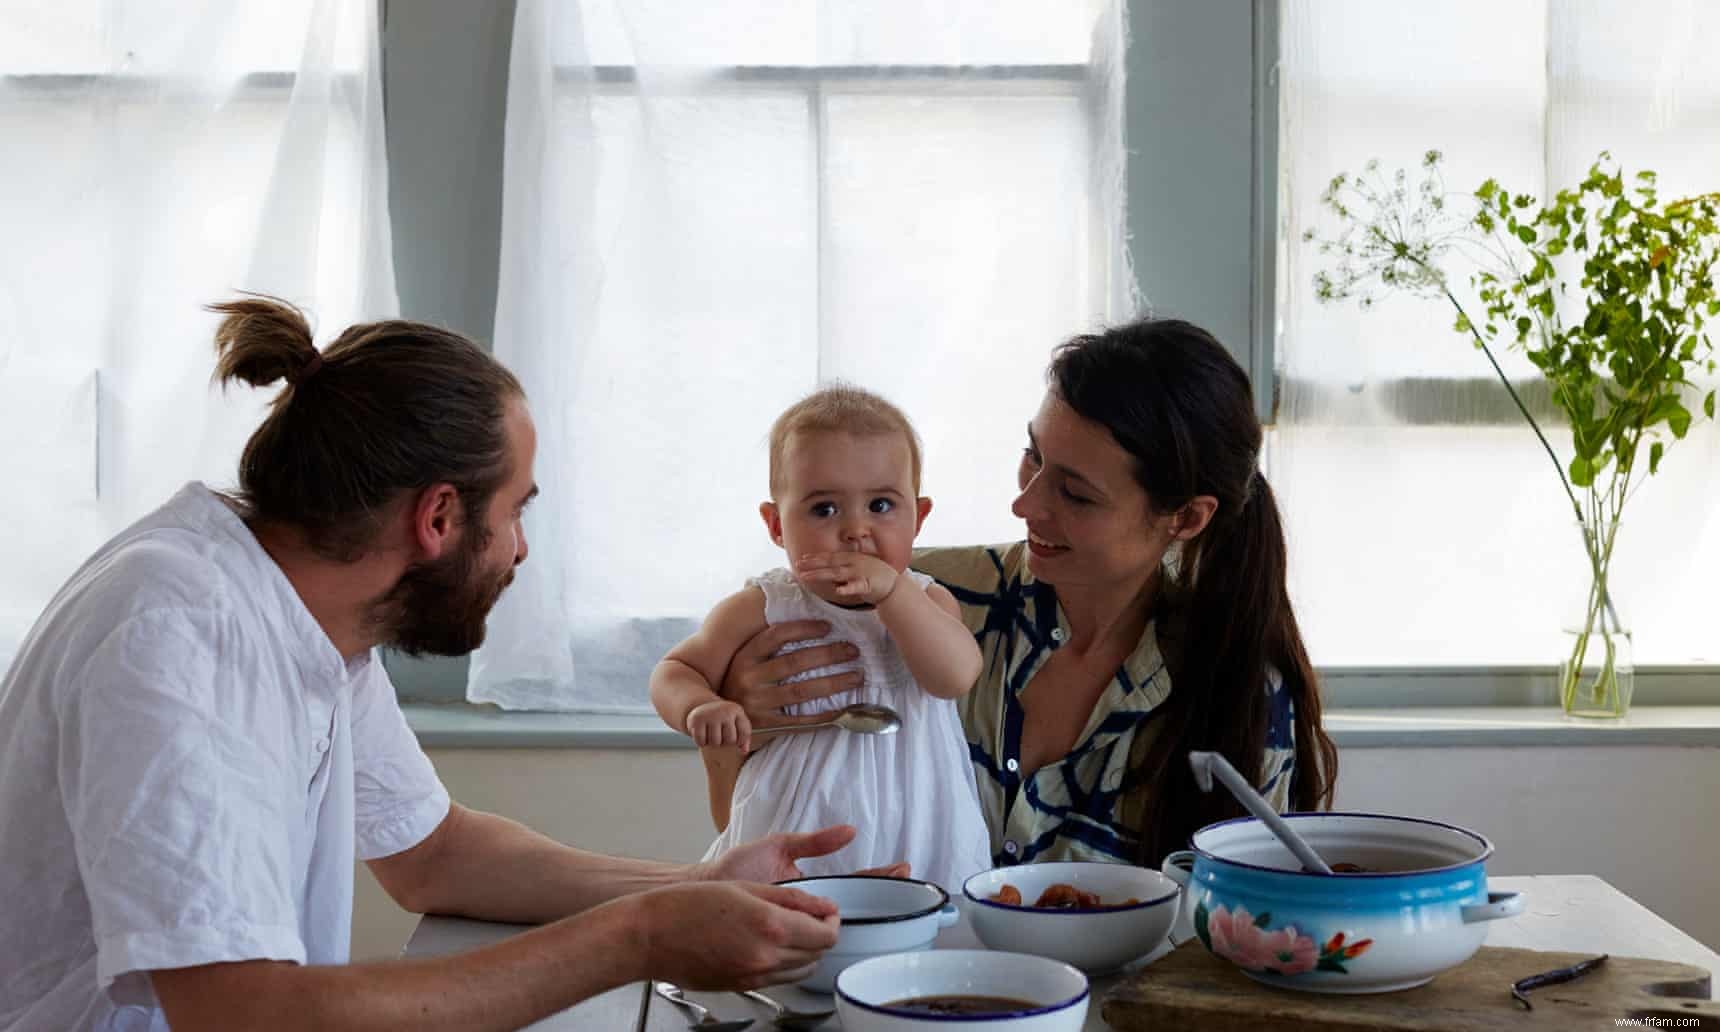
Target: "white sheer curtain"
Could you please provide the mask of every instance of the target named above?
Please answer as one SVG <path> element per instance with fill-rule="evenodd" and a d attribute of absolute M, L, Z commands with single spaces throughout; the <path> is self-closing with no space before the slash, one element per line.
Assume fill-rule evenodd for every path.
<path fill-rule="evenodd" d="M 904 408 L 926 441 L 925 489 L 937 503 L 922 542 L 1003 541 L 1019 530 L 1008 512 L 1017 453 L 1054 343 L 1133 310 L 1121 239 L 1121 9 L 1103 0 L 966 0 L 781 4 L 522 0 L 517 17 L 509 91 L 497 355 L 523 377 L 538 425 L 541 498 L 527 514 L 532 556 L 499 606 L 471 668 L 470 697 L 518 708 L 640 710 L 651 665 L 746 576 L 781 562 L 755 511 L 767 494 L 765 435 L 776 413 L 824 379 L 843 378 L 882 392 Z"/>
<path fill-rule="evenodd" d="M 213 320 L 199 306 L 242 289 L 276 293 L 307 307 L 325 332 L 397 311 L 388 232 L 376 6 L 373 0 L 252 0 L 199 3 L 0 0 L 0 222 L 7 240 L 0 252 L 0 483 L 7 484 L 0 549 L 0 666 L 4 665 L 53 591 L 96 546 L 194 477 L 222 487 L 233 482 L 239 449 L 268 401 L 261 392 L 238 391 L 227 397 L 211 386 Z"/>
<path fill-rule="evenodd" d="M 1364 313 L 1352 305 L 1317 304 L 1311 280 L 1323 259 L 1301 239 L 1307 226 L 1332 226 L 1316 201 L 1333 175 L 1379 158 L 1383 169 L 1415 168 L 1428 148 L 1444 152 L 1447 187 L 1468 192 L 1489 176 L 1536 197 L 1577 182 L 1602 149 L 1631 169 L 1654 168 L 1666 199 L 1720 188 L 1720 10 L 1699 1 L 1499 3 L 1474 0 L 1419 6 L 1353 0 L 1287 0 L 1283 6 L 1283 131 L 1281 147 L 1280 421 L 1271 441 L 1270 466 L 1290 521 L 1293 587 L 1312 653 L 1325 665 L 1551 664 L 1560 653 L 1556 620 L 1582 564 L 1571 513 L 1549 462 L 1479 353 L 1452 331 L 1453 314 L 1443 303 L 1393 298 Z M 1638 665 L 1720 661 L 1708 599 L 1720 560 L 1720 440 L 1714 424 L 1699 424 L 1626 508 L 1614 587 L 1630 610 Z M 1517 383 L 1539 378 L 1527 361 L 1514 353 L 1504 367 Z M 1550 440 L 1569 459 L 1568 429 L 1542 421 Z"/>

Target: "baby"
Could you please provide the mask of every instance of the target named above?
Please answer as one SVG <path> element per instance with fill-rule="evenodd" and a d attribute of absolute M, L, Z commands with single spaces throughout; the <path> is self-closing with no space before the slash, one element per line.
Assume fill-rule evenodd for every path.
<path fill-rule="evenodd" d="M 915 875 L 957 893 L 964 878 L 993 866 L 968 752 L 954 701 L 972 688 L 983 660 L 951 594 L 929 577 L 907 569 L 914 540 L 933 503 L 919 494 L 921 461 L 917 436 L 902 412 L 874 394 L 845 385 L 816 391 L 780 415 L 770 434 L 770 499 L 759 508 L 771 538 L 788 556 L 788 566 L 748 580 L 747 587 L 716 604 L 697 633 L 671 650 L 652 672 L 650 697 L 663 720 L 704 747 L 721 747 L 709 759 L 713 816 L 721 833 L 706 858 L 763 835 L 849 822 L 860 830 L 853 844 L 831 856 L 799 862 L 807 875 L 844 873 L 907 861 Z M 805 619 L 826 620 L 832 627 L 826 641 L 848 641 L 859 649 L 858 661 L 803 673 L 802 678 L 858 667 L 865 678 L 857 690 L 787 708 L 790 715 L 821 713 L 859 702 L 888 705 L 902 716 L 901 730 L 890 736 L 858 734 L 832 728 L 774 736 L 752 757 L 752 727 L 743 709 L 715 693 L 736 650 L 769 624 Z"/>

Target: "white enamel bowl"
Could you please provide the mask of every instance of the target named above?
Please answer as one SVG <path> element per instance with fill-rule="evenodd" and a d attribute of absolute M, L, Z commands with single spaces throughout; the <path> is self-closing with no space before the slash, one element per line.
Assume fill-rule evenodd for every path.
<path fill-rule="evenodd" d="M 838 974 L 848 966 L 875 956 L 929 950 L 939 931 L 956 923 L 960 914 L 946 892 L 937 885 L 919 880 L 856 875 L 799 879 L 780 883 L 836 902 L 841 922 L 837 944 L 824 954 L 811 975 L 799 983 L 803 988 L 820 993 L 832 993 Z"/>
<path fill-rule="evenodd" d="M 1087 977 L 1071 966 L 1039 956 L 984 950 L 939 950 L 877 957 L 846 968 L 836 979 L 836 1008 L 843 1032 L 941 1032 L 1006 1030 L 1010 1032 L 1080 1032 L 1091 1000 Z M 909 998 L 947 995 L 991 996 L 1031 1002 L 1031 1008 L 1000 1014 L 963 1016 L 914 1014 L 888 1005 Z"/>
<path fill-rule="evenodd" d="M 1178 911 L 1180 885 L 1159 871 L 1123 864 L 1088 862 L 1046 862 L 994 869 L 968 878 L 962 889 L 976 936 L 991 949 L 1035 954 L 1064 962 L 1091 974 L 1117 969 L 1155 950 L 1166 940 Z M 1056 910 L 1031 906 L 1047 887 L 1061 882 L 1098 895 L 1102 903 L 1118 903 L 1133 897 L 1138 904 L 1100 910 Z M 994 902 L 989 899 L 1007 883 L 1021 892 L 1022 906 Z"/>

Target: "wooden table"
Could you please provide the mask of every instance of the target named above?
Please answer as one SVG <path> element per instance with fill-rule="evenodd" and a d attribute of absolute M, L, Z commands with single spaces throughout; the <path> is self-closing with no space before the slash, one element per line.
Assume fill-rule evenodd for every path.
<path fill-rule="evenodd" d="M 1488 945 L 1635 956 L 1683 962 L 1711 970 L 1720 986 L 1720 955 L 1595 876 L 1526 876 L 1489 878 L 1490 888 L 1523 892 L 1527 898 L 1523 915 L 1490 925 Z M 690 1023 L 687 1013 L 650 995 L 644 982 L 612 990 L 529 1027 L 534 1030 L 637 1030 L 641 1032 L 683 1032 Z M 404 951 L 411 956 L 450 954 L 474 948 L 517 934 L 523 927 L 438 917 L 422 918 Z M 761 1032 L 771 1029 L 765 1008 L 732 995 L 693 992 L 690 996 L 726 1018 L 753 1016 L 761 1019 L 754 1027 Z M 832 1000 L 785 985 L 768 991 L 787 1006 L 798 1009 L 830 1009 Z M 945 948 L 975 948 L 979 945 L 965 919 L 941 934 L 935 945 Z M 1109 1027 L 1100 1019 L 1098 1003 L 1119 975 L 1093 979 L 1093 1000 L 1085 1028 L 1089 1032 L 1102 1032 Z M 1169 948 L 1169 944 L 1135 966 L 1148 964 Z M 840 1028 L 834 1018 L 821 1028 L 835 1032 Z M 1175 936 L 1179 941 L 1188 934 L 1185 929 Z"/>

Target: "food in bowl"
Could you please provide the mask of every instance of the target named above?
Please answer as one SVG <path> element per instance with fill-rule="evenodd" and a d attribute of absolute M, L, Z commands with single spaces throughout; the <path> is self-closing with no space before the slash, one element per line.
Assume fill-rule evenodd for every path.
<path fill-rule="evenodd" d="M 953 994 L 946 995 L 923 996 L 891 1001 L 885 1004 L 886 1008 L 906 1011 L 917 1014 L 946 1015 L 999 1015 L 1032 1010 L 1038 1006 L 1034 1001 L 1005 997 Z"/>
<path fill-rule="evenodd" d="M 1078 1032 L 1083 1026 L 1091 999 L 1087 977 L 1071 966 L 1042 957 L 997 951 L 941 949 L 871 958 L 848 967 L 836 977 L 836 1009 L 843 1032 Z M 988 1013 L 931 1012 L 898 1005 L 930 997 L 982 997 L 1025 1003 L 1022 1008 Z"/>
<path fill-rule="evenodd" d="M 982 943 L 991 948 L 1039 955 L 1066 962 L 1090 974 L 1113 970 L 1140 959 L 1163 946 L 1175 918 L 1180 889 L 1176 882 L 1157 871 L 1128 864 L 1074 861 L 1019 864 L 978 874 L 964 882 L 963 893 L 973 930 Z M 1063 885 L 1103 901 L 1136 900 L 1092 908 L 1026 906 L 993 900 L 1007 884 L 1021 900 L 1042 898 L 1054 886 Z"/>
<path fill-rule="evenodd" d="M 1140 901 L 1133 897 L 1118 903 L 1104 903 L 1096 893 L 1085 892 L 1068 883 L 1056 883 L 1045 889 L 1033 905 L 1037 908 L 1086 910 L 1096 910 L 1137 905 Z M 1013 885 L 1005 884 L 988 899 L 992 902 L 1015 906 L 1022 905 L 1022 895 Z"/>
<path fill-rule="evenodd" d="M 1520 913 L 1524 902 L 1518 893 L 1488 891 L 1484 863 L 1494 850 L 1488 839 L 1468 829 L 1423 818 L 1364 813 L 1295 813 L 1282 816 L 1317 853 L 1363 869 L 1329 874 L 1306 871 L 1268 828 L 1252 817 L 1202 827 L 1192 838 L 1193 849 L 1169 855 L 1163 871 L 1186 884 L 1194 931 L 1209 951 L 1258 981 L 1285 988 L 1328 993 L 1388 992 L 1421 985 L 1471 957 L 1485 939 L 1488 922 Z"/>
<path fill-rule="evenodd" d="M 837 903 L 840 925 L 837 943 L 820 957 L 811 975 L 798 984 L 811 992 L 832 993 L 837 975 L 847 966 L 874 956 L 930 949 L 939 931 L 956 923 L 960 914 L 943 889 L 932 883 L 913 879 L 854 875 L 798 879 L 781 883 Z"/>

